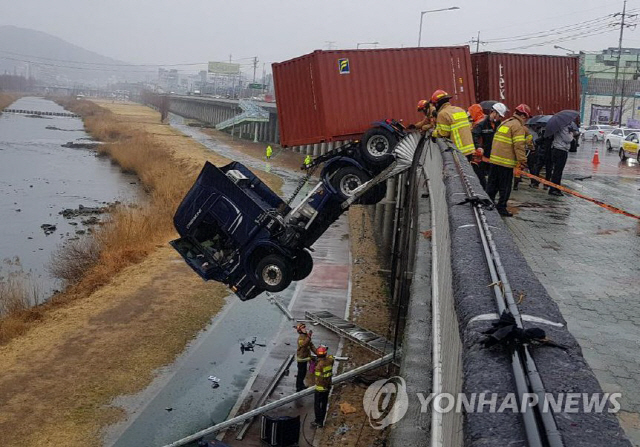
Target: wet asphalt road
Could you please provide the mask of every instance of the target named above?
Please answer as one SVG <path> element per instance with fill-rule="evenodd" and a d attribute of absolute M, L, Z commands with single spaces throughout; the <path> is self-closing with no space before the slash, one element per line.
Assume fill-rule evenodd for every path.
<path fill-rule="evenodd" d="M 622 409 L 618 416 L 624 429 L 636 446 L 640 446 L 640 336 L 640 220 L 613 213 L 587 201 L 571 196 L 557 197 L 549 196 L 546 191 L 528 188 L 529 180 L 524 180 L 519 189 L 511 194 L 515 217 L 505 219 L 527 261 L 550 294 L 558 304 L 568 324 L 568 328 L 580 343 L 586 360 L 592 368 L 605 392 L 620 392 Z M 620 161 L 617 151 L 606 151 L 602 142 L 595 144 L 588 142 L 581 145 L 577 153 L 570 153 L 562 184 L 567 187 L 640 216 L 640 164 L 635 160 Z M 597 147 L 601 164 L 593 165 L 592 160 Z"/>
<path fill-rule="evenodd" d="M 153 447 L 166 444 L 225 420 L 265 354 L 273 345 L 273 341 L 284 320 L 282 312 L 262 295 L 254 300 L 243 302 L 230 294 L 224 311 L 214 317 L 212 324 L 195 339 L 176 362 L 160 371 L 155 381 L 145 390 L 137 395 L 119 398 L 113 403 L 128 410 L 130 416 L 125 422 L 109 428 L 105 437 L 105 444 L 117 447 Z M 250 168 L 266 170 L 283 178 L 283 195 L 286 199 L 295 189 L 298 183 L 299 175 L 236 151 L 204 134 L 198 129 L 184 125 L 182 118 L 171 114 L 171 125 L 216 152 L 231 159 L 241 162 Z M 256 347 L 254 352 L 240 353 L 240 341 L 250 341 L 255 336 L 259 343 L 266 343 L 268 347 Z M 293 282 L 289 288 L 278 295 L 285 305 L 292 299 L 297 283 Z M 220 377 L 220 387 L 213 389 L 208 376 Z"/>

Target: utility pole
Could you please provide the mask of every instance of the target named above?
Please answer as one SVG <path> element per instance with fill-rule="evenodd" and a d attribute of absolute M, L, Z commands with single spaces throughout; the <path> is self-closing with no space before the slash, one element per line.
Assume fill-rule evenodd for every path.
<path fill-rule="evenodd" d="M 484 44 L 488 43 L 480 40 L 480 31 L 478 31 L 477 36 L 477 38 L 471 38 L 471 44 L 476 43 L 476 53 L 480 52 L 479 51 L 480 44 Z"/>
<path fill-rule="evenodd" d="M 617 89 L 621 56 L 623 33 L 625 26 L 625 20 L 627 16 L 626 11 L 626 6 L 627 0 L 624 0 L 623 9 L 622 13 L 618 13 L 614 14 L 614 17 L 619 16 L 621 17 L 619 39 L 618 54 L 615 73 L 611 104 L 609 122 L 612 123 L 614 116 L 615 102 Z M 621 122 L 621 115 L 619 119 Z"/>
<path fill-rule="evenodd" d="M 253 59 L 253 83 L 257 82 L 256 81 L 256 72 L 258 61 L 258 59 L 256 55 Z"/>

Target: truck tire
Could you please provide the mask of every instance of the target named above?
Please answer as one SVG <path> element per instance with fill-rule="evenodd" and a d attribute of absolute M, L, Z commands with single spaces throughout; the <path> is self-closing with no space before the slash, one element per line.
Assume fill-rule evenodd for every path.
<path fill-rule="evenodd" d="M 284 258 L 280 255 L 276 254 L 270 254 L 261 259 L 257 264 L 255 272 L 258 286 L 270 292 L 279 292 L 287 288 L 291 282 L 291 268 Z"/>
<path fill-rule="evenodd" d="M 361 149 L 363 158 L 373 166 L 388 164 L 388 158 L 386 155 L 391 153 L 398 142 L 398 139 L 396 135 L 390 131 L 382 127 L 375 127 L 368 130 L 364 135 L 361 142 Z"/>
<path fill-rule="evenodd" d="M 364 183 L 370 180 L 370 178 L 368 174 L 362 170 L 353 166 L 345 166 L 338 169 L 331 178 L 331 184 L 337 191 L 339 196 L 342 200 L 346 200 L 354 194 L 351 192 Z"/>
<path fill-rule="evenodd" d="M 293 281 L 299 281 L 307 277 L 311 272 L 313 268 L 313 260 L 311 254 L 305 250 L 301 250 L 298 254 L 295 259 L 295 268 L 293 272 Z"/>

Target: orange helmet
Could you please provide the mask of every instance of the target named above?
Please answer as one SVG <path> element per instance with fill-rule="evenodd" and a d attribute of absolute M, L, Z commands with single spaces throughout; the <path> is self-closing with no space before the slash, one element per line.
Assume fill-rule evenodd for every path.
<path fill-rule="evenodd" d="M 328 349 L 326 346 L 322 345 L 320 345 L 316 350 L 316 355 L 319 357 L 323 357 L 327 355 Z"/>
<path fill-rule="evenodd" d="M 448 93 L 443 90 L 439 89 L 435 91 L 434 91 L 431 97 L 431 98 L 430 102 L 434 104 L 443 99 L 449 99 L 452 97 Z"/>
<path fill-rule="evenodd" d="M 531 117 L 531 110 L 529 106 L 525 104 L 520 104 L 515 108 L 515 112 L 516 111 L 527 116 L 527 117 Z"/>
<path fill-rule="evenodd" d="M 426 110 L 428 107 L 429 102 L 427 100 L 423 99 L 418 102 L 417 109 L 418 112 Z"/>

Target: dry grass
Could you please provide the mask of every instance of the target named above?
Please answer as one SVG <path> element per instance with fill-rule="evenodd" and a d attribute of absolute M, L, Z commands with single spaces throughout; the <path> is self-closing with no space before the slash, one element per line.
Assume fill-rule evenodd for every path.
<path fill-rule="evenodd" d="M 0 111 L 2 110 L 17 100 L 20 96 L 21 95 L 9 93 L 0 93 Z"/>

